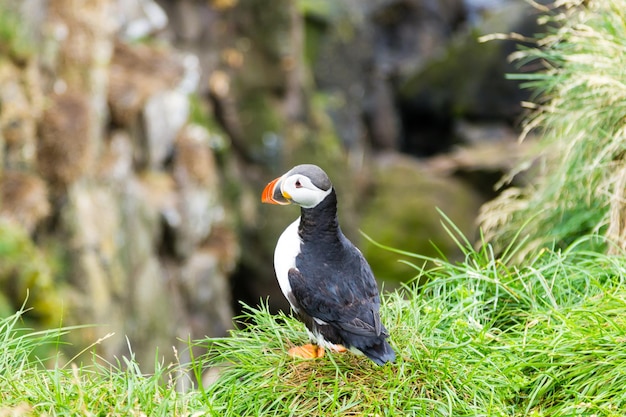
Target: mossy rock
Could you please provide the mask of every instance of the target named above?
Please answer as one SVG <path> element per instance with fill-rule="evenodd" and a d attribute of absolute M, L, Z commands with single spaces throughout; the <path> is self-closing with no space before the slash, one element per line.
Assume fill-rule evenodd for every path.
<path fill-rule="evenodd" d="M 363 203 L 364 210 L 360 228 L 367 235 L 379 244 L 421 255 L 436 257 L 442 255 L 450 259 L 460 256 L 460 250 L 442 225 L 442 217 L 438 210 L 442 211 L 470 240 L 475 232 L 475 219 L 482 199 L 466 185 L 452 178 L 438 177 L 427 171 L 416 161 L 405 158 L 395 157 L 375 167 L 373 191 L 370 199 Z M 403 260 L 411 262 L 420 267 L 424 265 L 422 261 L 384 250 L 373 243 L 363 239 L 360 245 L 377 278 L 383 281 L 400 282 L 409 280 L 419 275 L 419 271 L 401 262 Z"/>
<path fill-rule="evenodd" d="M 18 310 L 27 299 L 26 307 L 34 308 L 29 314 L 43 325 L 54 325 L 60 322 L 62 309 L 62 302 L 52 276 L 52 263 L 46 254 L 34 244 L 24 229 L 20 226 L 12 222 L 0 220 L 0 291 L 3 295 L 0 299 L 0 304 L 5 304 L 4 301 L 11 302 L 13 311 Z M 2 310 L 6 309 L 7 305 L 2 305 Z"/>
<path fill-rule="evenodd" d="M 35 51 L 35 45 L 28 32 L 28 28 L 25 24 L 19 12 L 19 3 L 14 1 L 0 2 L 0 56 L 7 56 L 17 63 L 23 63 L 27 60 L 32 57 Z"/>

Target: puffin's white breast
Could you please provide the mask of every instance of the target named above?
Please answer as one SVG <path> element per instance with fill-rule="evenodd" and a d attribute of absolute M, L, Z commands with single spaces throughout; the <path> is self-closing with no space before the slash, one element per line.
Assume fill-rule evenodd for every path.
<path fill-rule="evenodd" d="M 291 292 L 291 286 L 289 282 L 288 273 L 289 270 L 296 267 L 296 257 L 300 252 L 301 240 L 298 233 L 298 228 L 300 221 L 300 216 L 296 220 L 285 229 L 278 240 L 274 254 L 274 265 L 277 278 L 280 287 L 285 297 L 289 300 L 289 295 Z"/>

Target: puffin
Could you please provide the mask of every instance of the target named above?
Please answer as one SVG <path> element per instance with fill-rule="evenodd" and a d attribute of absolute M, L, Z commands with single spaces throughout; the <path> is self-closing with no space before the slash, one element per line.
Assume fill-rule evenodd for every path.
<path fill-rule="evenodd" d="M 337 215 L 337 196 L 328 175 L 317 165 L 303 164 L 294 167 L 286 173 L 272 181 L 264 188 L 261 199 L 263 203 L 282 205 L 295 204 L 300 206 L 300 216 L 284 230 L 278 240 L 274 255 L 274 268 L 280 288 L 298 318 L 306 326 L 312 343 L 292 348 L 288 352 L 292 357 L 309 358 L 323 357 L 325 349 L 336 352 L 350 351 L 363 354 L 379 366 L 395 360 L 395 352 L 388 342 L 389 333 L 381 321 L 380 314 L 380 297 L 376 281 L 370 266 L 358 248 L 342 234 Z"/>

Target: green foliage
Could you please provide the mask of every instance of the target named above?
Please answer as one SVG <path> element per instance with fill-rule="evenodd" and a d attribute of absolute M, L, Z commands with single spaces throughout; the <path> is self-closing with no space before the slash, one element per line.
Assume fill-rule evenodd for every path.
<path fill-rule="evenodd" d="M 525 132 L 542 131 L 542 147 L 537 166 L 540 172 L 537 181 L 524 189 L 511 189 L 486 207 L 482 217 L 482 225 L 489 239 L 503 246 L 522 227 L 529 237 L 520 256 L 551 246 L 565 247 L 581 236 L 595 232 L 606 233 L 611 221 L 610 211 L 611 201 L 625 192 L 618 179 L 624 172 L 624 117 L 626 113 L 626 72 L 622 71 L 626 64 L 626 2 L 622 0 L 591 1 L 587 7 L 569 0 L 552 19 L 559 25 L 552 34 L 539 40 L 538 47 L 522 51 L 516 55 L 522 63 L 535 62 L 544 66 L 546 70 L 536 74 L 518 74 L 513 77 L 525 81 L 527 87 L 534 89 L 538 96 L 534 112 L 526 121 Z"/>
<path fill-rule="evenodd" d="M 214 410 L 222 415 L 249 415 L 251 409 L 259 415 L 566 415 L 589 412 L 598 415 L 614 415 L 626 405 L 626 395 L 621 388 L 626 381 L 622 344 L 625 333 L 626 259 L 579 250 L 584 241 L 564 252 L 545 251 L 522 268 L 508 265 L 514 251 L 502 259 L 495 258 L 489 245 L 476 252 L 466 246 L 464 263 L 452 264 L 405 253 L 435 266 L 426 272 L 416 267 L 430 282 L 422 288 L 408 286 L 384 299 L 383 319 L 392 333 L 392 343 L 398 352 L 398 363 L 379 368 L 365 358 L 347 354 L 336 354 L 314 361 L 291 360 L 283 354 L 287 348 L 307 341 L 300 324 L 287 316 L 271 316 L 265 308 L 250 311 L 247 318 L 255 321 L 254 326 L 234 333 L 232 338 L 211 341 L 211 362 L 229 364 L 218 383 L 205 388 Z"/>
<path fill-rule="evenodd" d="M 340 3 L 329 0 L 298 0 L 297 5 L 299 12 L 306 16 L 313 16 L 319 19 L 326 20 L 332 20 L 336 15 L 340 13 L 338 9 L 340 9 L 341 5 Z"/>
<path fill-rule="evenodd" d="M 446 416 L 506 415 L 525 416 L 587 415 L 618 416 L 626 406 L 626 353 L 623 348 L 626 335 L 626 257 L 583 251 L 587 243 L 583 240 L 562 251 L 543 251 L 523 265 L 512 265 L 517 248 L 510 248 L 497 258 L 487 243 L 476 252 L 463 237 L 455 238 L 464 253 L 464 261 L 453 263 L 395 250 L 415 261 L 409 264 L 428 283 L 422 286 L 408 285 L 383 297 L 382 315 L 398 355 L 397 363 L 379 367 L 364 357 L 348 353 L 332 353 L 315 360 L 292 359 L 285 353 L 288 348 L 308 341 L 303 325 L 287 314 L 271 315 L 265 305 L 248 309 L 242 320 L 248 325 L 232 332 L 231 337 L 196 341 L 191 344 L 208 352 L 187 365 L 154 363 L 155 373 L 145 375 L 132 357 L 111 365 L 96 357 L 80 363 L 76 357 L 66 366 L 56 365 L 47 370 L 26 359 L 35 345 L 55 342 L 66 329 L 44 333 L 31 333 L 15 330 L 21 313 L 0 321 L 0 402 L 5 411 L 23 407 L 34 414 L 65 415 L 120 415 L 303 416 L 387 415 Z M 175 390 L 191 374 L 201 379 L 207 369 L 220 376 L 212 383 L 207 381 L 186 393 Z M 419 264 L 431 265 L 426 271 Z"/>
<path fill-rule="evenodd" d="M 29 358 L 33 351 L 58 344 L 58 340 L 72 328 L 35 332 L 20 328 L 24 310 L 0 321 L 0 415 L 66 415 L 70 416 L 99 415 L 137 415 L 166 416 L 186 414 L 188 405 L 193 404 L 196 411 L 204 409 L 202 405 L 191 399 L 199 395 L 189 394 L 184 403 L 174 390 L 175 379 L 163 384 L 165 374 L 173 370 L 157 362 L 155 366 L 156 371 L 150 375 L 143 374 L 132 357 L 116 364 L 107 363 L 100 358 L 94 356 L 87 365 L 74 363 L 75 357 L 65 367 L 59 364 L 61 358 L 45 358 L 33 363 Z M 43 366 L 46 362 L 57 363 L 48 369 Z"/>

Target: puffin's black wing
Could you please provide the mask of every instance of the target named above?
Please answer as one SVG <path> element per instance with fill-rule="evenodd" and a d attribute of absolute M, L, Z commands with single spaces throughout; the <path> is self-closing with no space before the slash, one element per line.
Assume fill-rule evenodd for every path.
<path fill-rule="evenodd" d="M 298 256 L 295 261 L 297 269 L 289 270 L 289 279 L 292 290 L 300 305 L 312 316 L 322 320 L 348 326 L 355 319 L 359 319 L 354 324 L 355 329 L 369 326 L 373 332 L 380 329 L 380 321 L 367 314 L 370 310 L 378 311 L 380 301 L 376 281 L 368 264 L 358 249 L 345 239 L 340 246 L 332 248 L 323 248 L 306 245 L 302 248 L 302 257 Z"/>
<path fill-rule="evenodd" d="M 342 289 L 331 283 L 336 279 L 332 279 L 327 282 L 318 282 L 306 277 L 298 269 L 292 268 L 289 272 L 289 281 L 292 289 L 291 302 L 301 310 L 301 317 L 309 329 L 317 328 L 319 333 L 328 341 L 335 344 L 341 344 L 348 348 L 356 348 L 377 364 L 382 366 L 387 362 L 394 362 L 396 355 L 386 339 L 389 335 L 380 321 L 378 291 L 372 291 L 369 286 L 347 286 Z"/>
<path fill-rule="evenodd" d="M 369 266 L 358 250 L 349 244 L 348 251 L 343 253 L 341 263 L 329 262 L 306 263 L 302 262 L 297 265 L 298 269 L 292 268 L 288 274 L 294 300 L 300 308 L 317 323 L 322 322 L 333 328 L 333 333 L 340 337 L 340 341 L 328 340 L 333 343 L 342 344 L 357 348 L 377 363 L 382 364 L 395 358 L 393 351 L 385 339 L 389 335 L 381 322 L 379 312 L 380 299 L 376 282 Z"/>
<path fill-rule="evenodd" d="M 293 296 L 301 309 L 311 317 L 332 325 L 347 332 L 362 336 L 379 336 L 386 333 L 381 323 L 378 311 L 379 307 L 379 296 L 368 292 L 359 287 L 341 289 L 336 285 L 322 281 L 318 281 L 305 277 L 298 269 L 292 268 L 289 272 L 289 279 Z"/>

